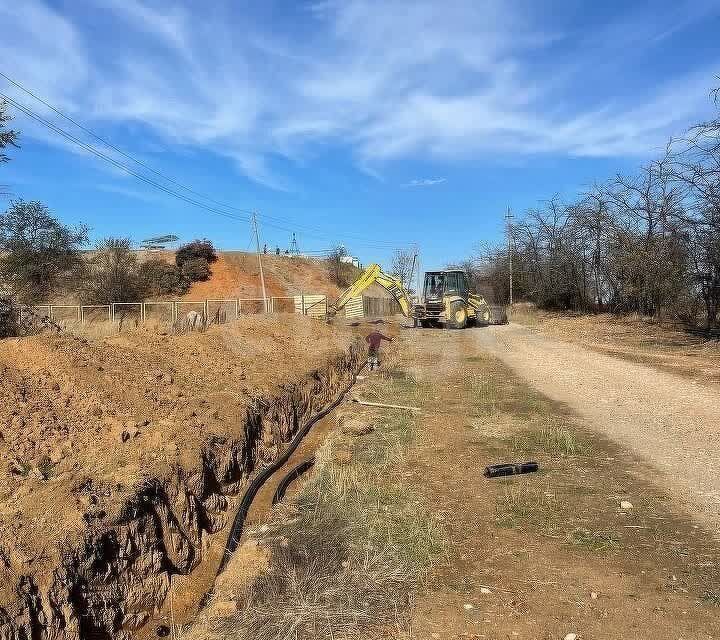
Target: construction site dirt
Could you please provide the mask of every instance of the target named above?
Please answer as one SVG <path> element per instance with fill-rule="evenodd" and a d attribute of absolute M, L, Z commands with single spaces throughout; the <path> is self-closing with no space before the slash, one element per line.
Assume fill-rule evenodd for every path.
<path fill-rule="evenodd" d="M 100 338 L 48 334 L 0 342 L 0 448 L 7 465 L 0 479 L 1 636 L 43 633 L 47 638 L 89 637 L 94 633 L 124 635 L 144 625 L 153 609 L 162 607 L 173 575 L 189 574 L 209 556 L 210 547 L 222 544 L 236 499 L 256 469 L 273 460 L 305 419 L 331 401 L 362 363 L 365 354 L 351 328 L 336 327 L 295 314 L 247 317 L 228 325 L 182 335 L 140 329 Z"/>

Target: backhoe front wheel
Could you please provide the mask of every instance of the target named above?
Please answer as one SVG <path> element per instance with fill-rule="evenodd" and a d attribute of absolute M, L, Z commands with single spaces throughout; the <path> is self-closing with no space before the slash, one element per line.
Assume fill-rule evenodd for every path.
<path fill-rule="evenodd" d="M 464 329 L 467 325 L 468 318 L 466 306 L 462 301 L 458 300 L 450 303 L 448 311 L 447 326 L 451 329 Z"/>

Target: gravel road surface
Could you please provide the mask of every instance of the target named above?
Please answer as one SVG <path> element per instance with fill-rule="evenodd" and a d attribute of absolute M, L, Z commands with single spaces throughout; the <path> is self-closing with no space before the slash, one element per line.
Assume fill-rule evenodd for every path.
<path fill-rule="evenodd" d="M 720 387 L 706 386 L 650 367 L 603 355 L 540 334 L 519 325 L 492 326 L 474 331 L 479 346 L 498 357 L 536 389 L 552 399 L 565 403 L 588 422 L 589 426 L 627 447 L 655 467 L 678 498 L 688 503 L 694 513 L 717 530 L 720 524 Z"/>

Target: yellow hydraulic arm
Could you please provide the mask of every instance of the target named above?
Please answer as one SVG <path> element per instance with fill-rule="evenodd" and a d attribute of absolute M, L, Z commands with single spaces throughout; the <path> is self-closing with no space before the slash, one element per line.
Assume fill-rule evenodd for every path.
<path fill-rule="evenodd" d="M 376 264 L 370 264 L 356 281 L 345 290 L 342 294 L 330 307 L 333 313 L 336 313 L 344 307 L 351 298 L 358 296 L 370 286 L 374 283 L 377 283 L 389 292 L 399 304 L 404 316 L 411 317 L 412 313 L 412 304 L 408 294 L 399 280 L 383 272 L 380 266 Z"/>

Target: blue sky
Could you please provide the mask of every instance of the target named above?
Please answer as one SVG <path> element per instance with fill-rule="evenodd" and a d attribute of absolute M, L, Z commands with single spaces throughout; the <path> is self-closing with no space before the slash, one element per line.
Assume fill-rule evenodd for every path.
<path fill-rule="evenodd" d="M 519 211 L 557 193 L 569 197 L 582 187 L 620 171 L 629 171 L 660 152 L 669 138 L 714 112 L 708 90 L 720 84 L 719 1 L 613 2 L 495 0 L 288 2 L 167 2 L 163 0 L 0 0 L 0 70 L 144 163 L 221 202 L 259 213 L 263 240 L 286 247 L 290 229 L 296 229 L 302 249 L 320 249 L 343 242 L 364 261 L 388 261 L 393 248 L 418 243 L 425 267 L 436 267 L 469 254 L 481 242 L 499 240 L 505 207 Z M 0 180 L 17 197 L 42 200 L 65 222 L 90 224 L 94 238 L 127 234 L 136 240 L 163 233 L 209 237 L 221 248 L 247 249 L 250 239 L 249 224 L 215 215 L 162 193 L 78 149 L 14 109 L 22 147 L 0 171 Z M 90 143 L 89 137 L 1 79 L 0 90 Z"/>

